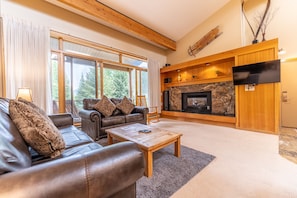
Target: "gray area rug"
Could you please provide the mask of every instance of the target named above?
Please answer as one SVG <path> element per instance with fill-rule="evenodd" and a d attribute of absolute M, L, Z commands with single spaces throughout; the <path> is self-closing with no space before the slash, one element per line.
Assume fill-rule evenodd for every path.
<path fill-rule="evenodd" d="M 153 176 L 149 178 L 144 176 L 137 181 L 136 186 L 137 198 L 167 198 L 171 196 L 175 192 L 185 184 L 194 176 L 198 173 L 212 161 L 215 157 L 215 156 L 192 149 L 181 145 L 181 157 L 178 158 L 174 156 L 174 146 L 173 144 L 153 153 Z M 99 139 L 98 143 L 104 146 L 108 145 L 107 144 L 107 138 Z"/>
<path fill-rule="evenodd" d="M 137 198 L 168 198 L 175 192 L 185 184 L 194 176 L 210 163 L 215 157 L 209 154 L 204 153 L 181 145 L 181 157 L 178 158 L 174 156 L 174 146 L 170 145 L 154 153 L 153 176 L 149 178 L 144 176 L 137 181 L 136 191 L 137 193 Z"/>

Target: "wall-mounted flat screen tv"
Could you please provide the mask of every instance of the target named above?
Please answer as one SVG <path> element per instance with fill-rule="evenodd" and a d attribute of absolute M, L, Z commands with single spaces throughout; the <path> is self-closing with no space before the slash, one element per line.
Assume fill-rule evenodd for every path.
<path fill-rule="evenodd" d="M 237 66 L 232 68 L 233 72 L 233 83 L 234 85 L 238 85 L 253 84 L 254 85 L 266 83 L 271 83 L 280 82 L 280 60 L 272 60 L 274 61 L 269 61 L 256 63 L 247 65 Z"/>

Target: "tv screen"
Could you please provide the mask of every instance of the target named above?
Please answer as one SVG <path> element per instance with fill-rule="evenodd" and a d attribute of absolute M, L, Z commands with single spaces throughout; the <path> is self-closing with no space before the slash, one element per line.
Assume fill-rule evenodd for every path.
<path fill-rule="evenodd" d="M 252 84 L 257 85 L 255 84 L 271 83 L 280 82 L 280 60 L 272 60 L 274 61 L 269 61 L 251 64 L 247 65 L 237 66 L 232 68 L 233 70 L 233 81 L 234 85 L 239 85 Z"/>

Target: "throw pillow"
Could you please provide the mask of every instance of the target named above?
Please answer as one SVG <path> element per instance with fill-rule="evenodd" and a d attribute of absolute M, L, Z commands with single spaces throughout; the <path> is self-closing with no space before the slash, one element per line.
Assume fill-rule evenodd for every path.
<path fill-rule="evenodd" d="M 48 117 L 46 112 L 42 109 L 36 105 L 32 102 L 26 100 L 22 98 L 19 98 L 18 101 L 22 102 L 30 106 L 36 111 L 41 114 L 44 118 L 48 120 L 48 122 L 54 126 L 55 128 L 55 126 L 52 120 Z"/>
<path fill-rule="evenodd" d="M 26 142 L 29 145 L 40 154 L 45 156 L 49 156 L 52 158 L 59 156 L 65 148 L 65 143 L 62 136 L 58 130 L 54 125 L 54 124 L 47 119 L 42 114 L 37 111 L 31 106 L 19 101 L 15 100 L 10 100 L 9 105 L 9 112 L 12 120 L 15 124 L 18 129 Z"/>
<path fill-rule="evenodd" d="M 116 108 L 116 105 L 108 98 L 104 95 L 100 101 L 95 104 L 94 109 L 95 109 L 101 113 L 106 117 L 107 117 L 111 116 L 113 112 Z"/>
<path fill-rule="evenodd" d="M 125 114 L 126 114 L 126 115 L 131 113 L 133 110 L 135 106 L 125 95 L 123 99 L 118 105 L 117 103 L 116 107 L 119 109 Z"/>
<path fill-rule="evenodd" d="M 18 101 L 22 102 L 30 106 L 38 112 L 44 116 L 48 118 L 48 117 L 45 111 L 43 110 L 32 102 L 26 100 L 22 98 L 19 98 Z"/>
<path fill-rule="evenodd" d="M 51 124 L 53 128 L 56 128 L 55 124 L 53 122 L 48 116 L 45 111 L 36 105 L 32 102 L 26 100 L 22 98 L 19 98 L 18 101 L 25 103 L 25 104 L 30 106 L 36 111 L 41 114 L 44 118 L 45 119 L 50 123 L 48 124 Z"/>

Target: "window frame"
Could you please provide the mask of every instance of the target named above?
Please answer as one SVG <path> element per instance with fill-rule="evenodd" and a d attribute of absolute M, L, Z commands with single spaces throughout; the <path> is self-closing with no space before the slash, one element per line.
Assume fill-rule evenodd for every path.
<path fill-rule="evenodd" d="M 103 83 L 104 76 L 103 72 L 104 68 L 112 68 L 129 72 L 129 97 L 135 100 L 134 96 L 141 95 L 141 72 L 144 71 L 148 72 L 148 69 L 146 68 L 136 66 L 122 63 L 122 58 L 123 56 L 142 61 L 147 63 L 147 58 L 127 52 L 106 46 L 96 43 L 75 37 L 61 33 L 53 31 L 51 31 L 51 39 L 53 38 L 58 40 L 58 49 L 51 49 L 51 53 L 57 54 L 58 60 L 58 91 L 59 103 L 58 105 L 59 109 L 59 113 L 64 113 L 66 109 L 65 98 L 65 70 L 64 59 L 66 55 L 73 58 L 78 58 L 96 62 L 95 70 L 97 74 L 96 75 L 96 98 L 102 98 L 104 91 L 104 81 Z M 64 41 L 73 43 L 112 53 L 116 53 L 119 54 L 119 62 L 116 62 L 80 53 L 77 53 L 73 51 L 67 51 L 63 50 L 63 43 Z M 132 85 L 132 74 L 135 70 L 135 85 Z M 132 86 L 135 86 L 134 94 Z M 99 73 L 100 79 L 97 78 Z M 100 89 L 100 94 L 98 93 Z"/>

